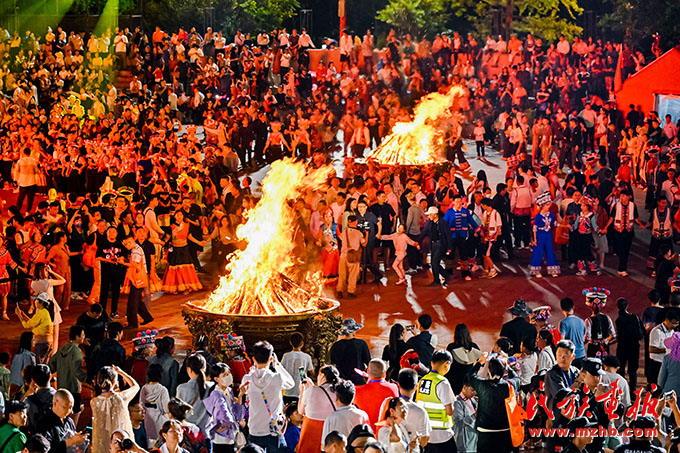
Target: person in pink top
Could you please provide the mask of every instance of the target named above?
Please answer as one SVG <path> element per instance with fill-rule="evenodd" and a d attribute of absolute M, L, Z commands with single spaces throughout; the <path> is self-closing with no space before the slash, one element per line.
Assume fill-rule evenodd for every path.
<path fill-rule="evenodd" d="M 392 240 L 395 248 L 395 259 L 392 266 L 399 278 L 397 285 L 402 284 L 406 282 L 403 261 L 407 254 L 407 246 L 410 245 L 420 249 L 420 245 L 409 237 L 405 232 L 405 228 L 403 224 L 400 224 L 397 229 L 397 232 L 392 234 L 377 236 L 378 239 L 385 240 Z"/>

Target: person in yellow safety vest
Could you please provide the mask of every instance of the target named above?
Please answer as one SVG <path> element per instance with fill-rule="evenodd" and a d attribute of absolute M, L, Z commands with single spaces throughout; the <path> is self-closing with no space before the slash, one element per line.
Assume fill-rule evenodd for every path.
<path fill-rule="evenodd" d="M 423 377 L 419 382 L 415 399 L 416 403 L 425 409 L 428 415 L 432 429 L 429 441 L 425 449 L 426 453 L 448 453 L 457 451 L 453 432 L 453 407 L 455 396 L 445 375 L 449 370 L 452 360 L 451 354 L 445 350 L 437 350 L 433 353 L 431 363 L 432 371 Z"/>

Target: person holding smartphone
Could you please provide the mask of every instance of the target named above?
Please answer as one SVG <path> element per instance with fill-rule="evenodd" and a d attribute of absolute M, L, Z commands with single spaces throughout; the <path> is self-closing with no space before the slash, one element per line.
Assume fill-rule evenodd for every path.
<path fill-rule="evenodd" d="M 294 332 L 289 338 L 289 342 L 292 348 L 292 351 L 285 353 L 282 357 L 281 363 L 288 373 L 293 377 L 295 384 L 291 389 L 284 391 L 284 405 L 298 400 L 300 396 L 300 386 L 304 381 L 307 375 L 311 376 L 314 369 L 311 357 L 310 355 L 302 351 L 304 344 L 304 338 L 302 334 L 298 332 Z"/>

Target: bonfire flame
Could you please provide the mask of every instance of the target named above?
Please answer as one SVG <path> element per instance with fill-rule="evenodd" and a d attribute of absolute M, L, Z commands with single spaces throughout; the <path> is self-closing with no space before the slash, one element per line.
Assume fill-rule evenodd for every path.
<path fill-rule="evenodd" d="M 454 106 L 455 98 L 463 94 L 464 90 L 461 86 L 455 85 L 450 88 L 446 94 L 432 93 L 422 98 L 414 110 L 414 116 L 412 122 L 399 122 L 395 124 L 392 131 L 381 144 L 369 157 L 384 165 L 422 165 L 445 161 L 445 129 L 441 123 L 450 119 L 451 115 L 449 108 Z"/>
<path fill-rule="evenodd" d="M 199 308 L 216 313 L 250 315 L 277 315 L 307 312 L 317 309 L 317 303 L 322 287 L 321 273 L 308 272 L 305 278 L 305 289 L 295 283 L 288 275 L 300 275 L 301 263 L 295 252 L 296 244 L 294 239 L 297 228 L 296 215 L 289 201 L 294 200 L 306 189 L 318 189 L 326 180 L 332 168 L 328 167 L 309 171 L 305 164 L 288 158 L 273 163 L 262 184 L 262 196 L 255 208 L 249 211 L 247 222 L 237 228 L 237 237 L 248 243 L 245 249 L 236 251 L 226 266 L 226 274 L 221 278 L 219 286 L 205 301 L 198 303 Z"/>

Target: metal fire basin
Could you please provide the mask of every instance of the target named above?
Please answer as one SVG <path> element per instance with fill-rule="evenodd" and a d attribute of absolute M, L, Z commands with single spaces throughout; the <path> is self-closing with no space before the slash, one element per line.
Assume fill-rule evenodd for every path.
<path fill-rule="evenodd" d="M 342 324 L 342 317 L 339 313 L 339 302 L 331 299 L 320 298 L 321 306 L 325 307 L 312 312 L 295 314 L 277 315 L 254 315 L 222 314 L 204 310 L 190 302 L 184 305 L 182 312 L 186 324 L 191 334 L 194 348 L 200 335 L 206 335 L 209 339 L 212 351 L 221 351 L 220 343 L 217 337 L 220 334 L 226 335 L 233 333 L 243 336 L 247 351 L 258 341 L 265 340 L 272 344 L 280 359 L 282 354 L 290 350 L 289 338 L 292 333 L 297 331 L 303 334 L 305 343 L 303 349 L 313 358 L 315 365 L 322 365 L 328 362 L 331 345 L 337 340 L 338 332 Z"/>

